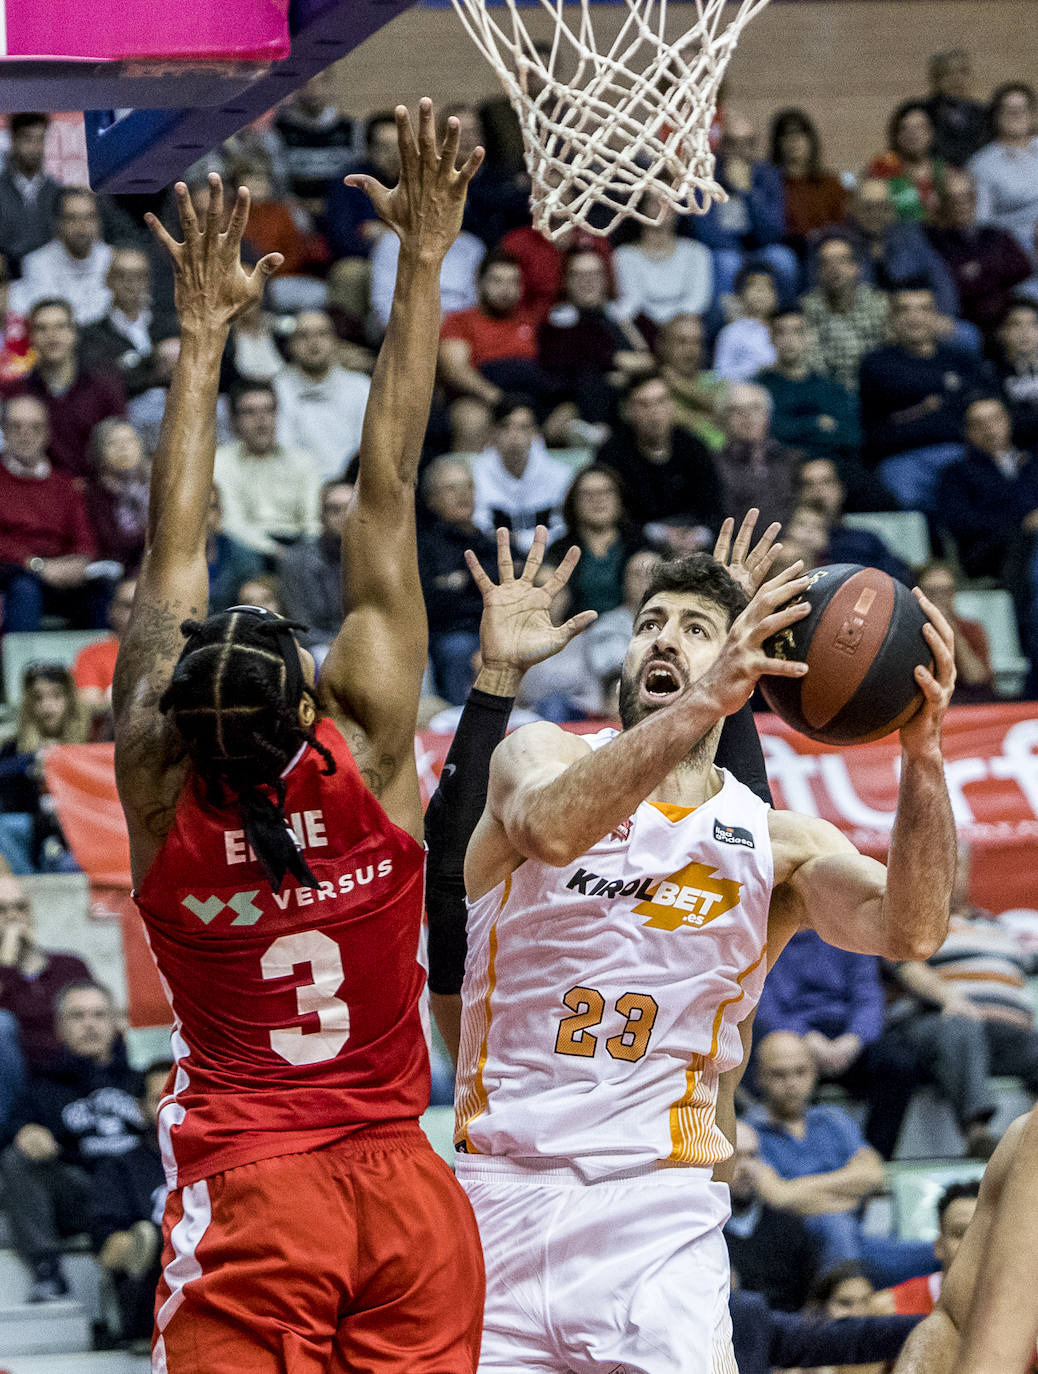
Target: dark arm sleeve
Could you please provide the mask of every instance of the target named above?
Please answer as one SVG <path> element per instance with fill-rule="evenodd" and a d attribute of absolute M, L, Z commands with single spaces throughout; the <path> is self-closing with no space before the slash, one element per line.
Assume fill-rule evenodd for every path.
<path fill-rule="evenodd" d="M 748 787 L 768 805 L 774 805 L 767 776 L 762 748 L 750 704 L 746 703 L 742 709 L 726 718 L 721 733 L 716 758 L 717 765 L 730 771 L 736 779 Z"/>
<path fill-rule="evenodd" d="M 869 1363 L 896 1359 L 904 1342 L 920 1318 L 908 1316 L 885 1316 L 816 1321 L 799 1315 L 773 1312 L 770 1357 L 773 1366 L 787 1368 Z"/>
<path fill-rule="evenodd" d="M 431 992 L 448 996 L 460 992 L 466 955 L 466 912 L 463 869 L 467 845 L 485 806 L 491 756 L 498 743 L 504 738 L 514 698 L 496 697 L 473 688 L 467 700 L 438 783 L 425 815 L 425 838 L 428 845 L 426 903 L 429 926 L 429 987 Z"/>

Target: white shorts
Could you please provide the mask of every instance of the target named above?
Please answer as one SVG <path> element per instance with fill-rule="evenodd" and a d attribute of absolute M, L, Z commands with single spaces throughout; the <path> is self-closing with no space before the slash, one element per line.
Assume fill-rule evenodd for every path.
<path fill-rule="evenodd" d="M 528 1167 L 498 1158 L 458 1155 L 456 1173 L 474 1208 L 484 1249 L 487 1289 L 480 1373 L 492 1374 L 737 1374 L 728 1308 L 729 1264 L 722 1228 L 730 1213 L 728 1186 L 713 1182 L 707 1169 L 664 1168 L 587 1184 L 568 1167 Z"/>

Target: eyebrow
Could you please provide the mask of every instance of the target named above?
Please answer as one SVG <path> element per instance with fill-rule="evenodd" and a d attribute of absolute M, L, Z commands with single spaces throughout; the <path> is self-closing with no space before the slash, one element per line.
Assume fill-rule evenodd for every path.
<path fill-rule="evenodd" d="M 680 611 L 680 619 L 683 626 L 691 622 L 704 624 L 715 630 L 719 629 L 718 623 L 705 611 L 690 607 Z M 640 622 L 643 617 L 650 614 L 660 617 L 666 617 L 668 613 L 667 609 L 656 603 L 647 605 L 639 612 L 636 623 Z"/>

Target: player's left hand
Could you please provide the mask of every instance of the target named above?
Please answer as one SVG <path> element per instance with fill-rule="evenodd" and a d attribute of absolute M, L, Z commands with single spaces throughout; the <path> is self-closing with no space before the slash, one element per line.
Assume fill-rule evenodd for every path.
<path fill-rule="evenodd" d="M 145 216 L 149 228 L 170 255 L 174 271 L 175 304 L 183 332 L 214 324 L 223 326 L 261 301 L 266 280 L 285 261 L 280 253 L 269 253 L 248 271 L 241 262 L 240 248 L 249 213 L 250 196 L 246 188 L 239 188 L 228 223 L 224 229 L 224 196 L 221 178 L 214 172 L 209 177 L 209 197 L 204 220 L 201 224 L 185 183 L 179 181 L 174 188 L 184 240 L 179 244 L 152 213 Z"/>
<path fill-rule="evenodd" d="M 783 546 L 775 542 L 782 526 L 777 522 L 770 524 L 754 546 L 750 547 L 760 513 L 758 508 L 751 508 L 745 516 L 733 542 L 734 520 L 731 516 L 724 520 L 713 550 L 713 558 L 726 567 L 732 577 L 751 599 L 766 580 L 773 563 Z"/>
<path fill-rule="evenodd" d="M 484 148 L 476 147 L 460 169 L 455 167 L 460 139 L 460 121 L 450 117 L 442 147 L 438 147 L 432 101 L 426 97 L 419 102 L 417 138 L 406 106 L 396 106 L 395 114 L 400 156 L 399 183 L 390 190 L 370 175 L 352 174 L 344 178 L 346 185 L 366 192 L 380 218 L 400 237 L 402 253 L 418 259 L 440 262 L 460 231 L 468 185 L 484 158 Z"/>
<path fill-rule="evenodd" d="M 465 552 L 466 562 L 483 598 L 483 612 L 480 625 L 481 656 L 484 669 L 521 673 L 531 666 L 558 653 L 567 643 L 597 618 L 596 611 L 585 611 L 557 626 L 552 623 L 550 612 L 552 602 L 567 583 L 580 555 L 580 549 L 572 546 L 558 567 L 539 585 L 534 582 L 543 560 L 547 539 L 546 527 L 538 526 L 522 574 L 515 578 L 508 530 L 497 530 L 498 583 L 493 582 L 470 549 Z"/>
<path fill-rule="evenodd" d="M 932 671 L 922 666 L 916 666 L 914 677 L 924 696 L 923 705 L 900 731 L 901 746 L 905 754 L 918 757 L 940 751 L 942 721 L 951 699 L 956 679 L 954 656 L 955 635 L 947 618 L 916 586 L 912 593 L 929 620 L 922 630 L 933 657 Z"/>

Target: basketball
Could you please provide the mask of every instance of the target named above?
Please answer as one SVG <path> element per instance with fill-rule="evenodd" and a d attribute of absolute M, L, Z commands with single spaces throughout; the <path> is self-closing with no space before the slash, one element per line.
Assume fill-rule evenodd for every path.
<path fill-rule="evenodd" d="M 810 670 L 804 678 L 761 677 L 761 689 L 770 708 L 795 730 L 814 740 L 833 745 L 861 744 L 882 738 L 905 724 L 920 707 L 924 698 L 913 677 L 916 665 L 931 666 L 932 656 L 922 632 L 927 618 L 908 588 L 880 570 L 853 564 L 836 564 L 813 569 L 804 598 L 812 605 L 809 616 L 765 641 L 764 650 L 771 658 L 805 660 Z"/>

